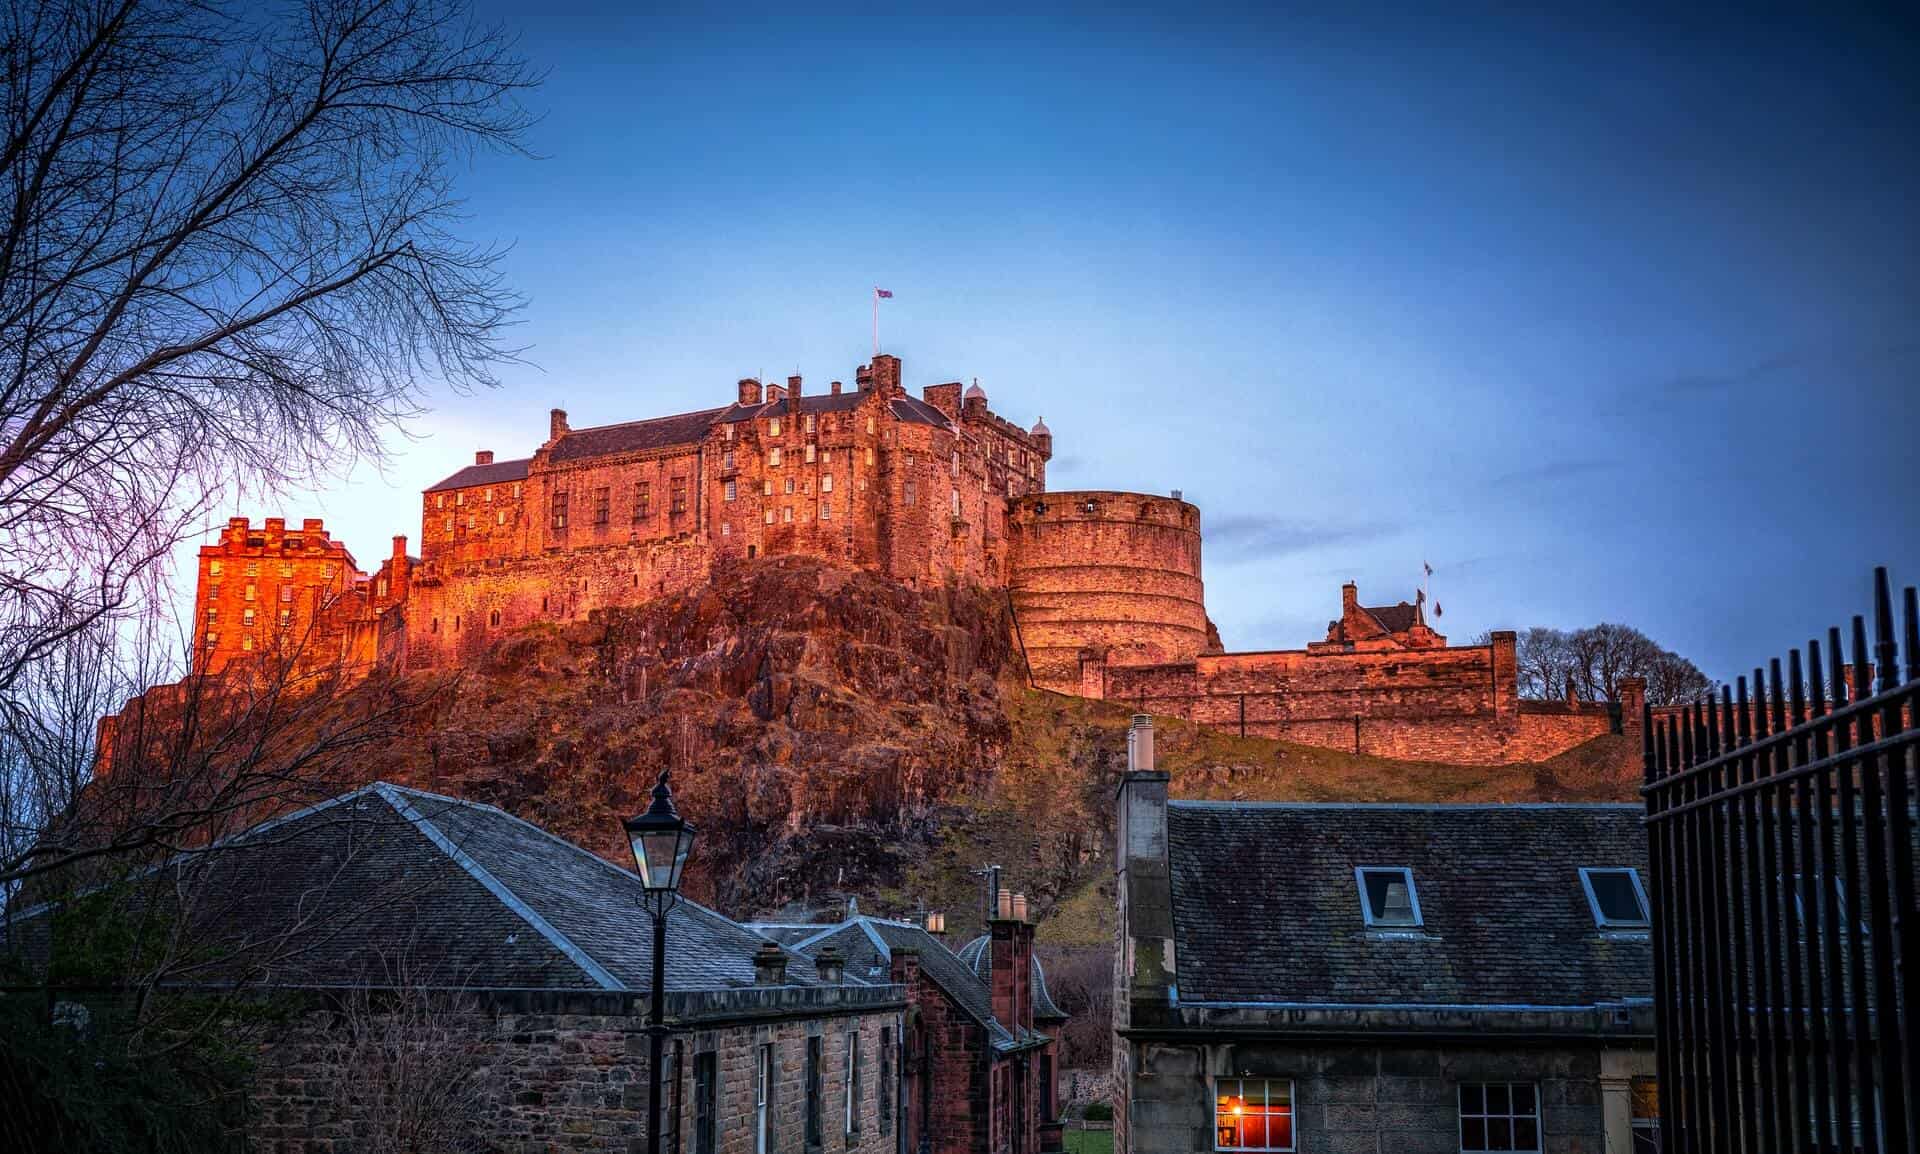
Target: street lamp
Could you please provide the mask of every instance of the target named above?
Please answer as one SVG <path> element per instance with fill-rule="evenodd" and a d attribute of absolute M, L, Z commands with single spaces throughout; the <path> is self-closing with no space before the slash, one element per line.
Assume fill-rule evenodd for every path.
<path fill-rule="evenodd" d="M 667 915 L 677 902 L 682 874 L 694 840 L 695 829 L 676 812 L 668 782 L 668 772 L 664 769 L 657 779 L 648 811 L 623 822 L 643 886 L 643 902 L 653 918 L 652 980 L 648 1027 L 650 1058 L 648 1154 L 660 1154 L 662 1126 L 662 1067 L 667 1029 L 664 1023 L 665 965 Z"/>

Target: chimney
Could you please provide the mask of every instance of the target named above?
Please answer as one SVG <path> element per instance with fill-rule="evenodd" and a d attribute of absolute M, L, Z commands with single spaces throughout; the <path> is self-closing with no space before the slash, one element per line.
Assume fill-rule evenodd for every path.
<path fill-rule="evenodd" d="M 872 366 L 873 387 L 888 396 L 904 395 L 901 383 L 902 375 L 902 367 L 900 359 L 888 354 L 878 354 L 873 357 Z"/>
<path fill-rule="evenodd" d="M 909 997 L 913 996 L 912 988 L 917 978 L 920 967 L 920 958 L 918 948 L 907 945 L 902 945 L 889 948 L 890 960 L 889 982 L 908 987 Z"/>
<path fill-rule="evenodd" d="M 401 561 L 406 557 L 408 537 L 404 535 L 394 535 L 391 540 L 391 557 L 396 561 Z"/>
<path fill-rule="evenodd" d="M 284 535 L 285 519 L 281 517 L 269 517 L 264 520 L 264 531 L 268 548 L 278 548 Z"/>
<path fill-rule="evenodd" d="M 1155 769 L 1151 718 L 1137 714 L 1129 733 L 1129 768 L 1118 791 L 1116 859 L 1121 947 L 1116 954 L 1117 983 L 1123 992 L 1114 1012 L 1116 1025 L 1123 1029 L 1134 1020 L 1166 1011 L 1175 979 L 1170 879 L 1167 851 L 1167 806 L 1169 775 Z"/>
<path fill-rule="evenodd" d="M 937 936 L 943 936 L 946 931 L 945 917 L 944 912 L 936 912 L 927 913 L 925 920 L 925 928 L 928 933 Z"/>
<path fill-rule="evenodd" d="M 302 531 L 304 535 L 321 539 L 325 538 L 324 523 L 322 518 L 305 518 L 302 522 Z"/>
<path fill-rule="evenodd" d="M 842 393 L 843 386 L 841 381 L 835 380 L 830 383 L 830 394 L 836 396 Z"/>
<path fill-rule="evenodd" d="M 796 374 L 788 376 L 787 393 L 789 411 L 798 412 L 800 408 L 803 385 L 801 376 Z"/>
<path fill-rule="evenodd" d="M 1002 891 L 999 914 L 989 925 L 991 955 L 989 979 L 994 1015 L 1008 1029 L 1016 1031 L 1023 1026 L 1031 1027 L 1031 948 L 1033 927 L 1017 915 L 1025 912 L 1025 897 Z"/>
<path fill-rule="evenodd" d="M 475 465 L 488 465 L 494 463 L 494 453 L 490 450 L 477 450 L 475 454 Z"/>
<path fill-rule="evenodd" d="M 756 405 L 761 404 L 761 384 L 756 378 L 743 378 L 738 381 L 738 403 L 743 406 Z"/>
<path fill-rule="evenodd" d="M 549 441 L 557 440 L 569 431 L 566 411 L 558 408 L 550 409 L 550 424 Z"/>
<path fill-rule="evenodd" d="M 1013 918 L 1013 894 L 1009 891 L 1000 888 L 995 896 L 995 920 L 1009 920 Z"/>
<path fill-rule="evenodd" d="M 857 391 L 868 391 L 874 386 L 871 365 L 861 365 L 856 368 L 856 377 L 855 386 Z"/>
<path fill-rule="evenodd" d="M 845 955 L 837 946 L 827 945 L 819 950 L 814 957 L 814 961 L 817 977 L 822 984 L 835 985 L 841 984 L 844 980 Z"/>
<path fill-rule="evenodd" d="M 1028 922 L 1029 909 L 1027 896 L 1022 892 L 1017 892 L 1012 895 L 1011 904 L 1011 916 L 1015 921 Z"/>
<path fill-rule="evenodd" d="M 1644 679 L 1639 677 L 1623 677 L 1618 683 L 1620 732 L 1630 737 L 1633 748 L 1637 748 L 1641 743 L 1643 732 L 1643 713 L 1646 697 L 1646 684 Z"/>
<path fill-rule="evenodd" d="M 1349 581 L 1342 586 L 1342 610 L 1343 618 L 1356 612 L 1358 608 L 1357 586 L 1355 582 Z"/>
<path fill-rule="evenodd" d="M 768 941 L 759 947 L 752 959 L 755 973 L 754 984 L 758 986 L 777 986 L 786 984 L 787 957 L 783 950 L 775 943 Z"/>

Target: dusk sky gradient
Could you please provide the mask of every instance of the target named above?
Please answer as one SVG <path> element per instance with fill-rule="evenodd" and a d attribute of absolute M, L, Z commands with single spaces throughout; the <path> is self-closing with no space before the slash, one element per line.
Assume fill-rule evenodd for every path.
<path fill-rule="evenodd" d="M 365 566 L 378 563 L 393 532 L 419 537 L 419 491 L 491 448 L 505 460 L 537 448 L 556 405 L 579 427 L 725 404 L 742 375 L 849 381 L 870 352 L 870 290 L 884 285 L 883 346 L 903 358 L 908 386 L 977 377 L 998 413 L 1026 425 L 1043 414 L 1056 437 L 1050 486 L 1181 491 L 1203 511 L 1207 605 L 1229 649 L 1296 648 L 1322 634 L 1350 577 L 1370 604 L 1412 598 L 1424 558 L 1454 641 L 1491 629 L 1627 621 L 1724 679 L 1864 608 L 1872 564 L 1920 580 L 1920 24 L 1905 16 L 1589 14 L 1338 6 L 1011 7 L 488 4 L 549 80 L 533 98 L 535 160 L 482 156 L 466 180 L 472 238 L 513 244 L 505 272 L 530 301 L 514 340 L 530 347 L 498 392 L 435 397 L 387 466 L 247 514 L 323 515 Z"/>

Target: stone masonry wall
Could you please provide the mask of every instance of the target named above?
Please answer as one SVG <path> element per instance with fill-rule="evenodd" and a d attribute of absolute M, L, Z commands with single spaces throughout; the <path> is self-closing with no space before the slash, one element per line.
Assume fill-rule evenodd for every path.
<path fill-rule="evenodd" d="M 1452 1154 L 1461 1149 L 1459 1089 L 1463 1083 L 1518 1082 L 1536 1085 L 1544 1154 L 1608 1154 L 1601 1111 L 1601 1047 L 1508 1045 L 1504 1048 L 1410 1044 L 1223 1042 L 1204 1046 L 1117 1041 L 1131 1052 L 1135 1075 L 1130 1087 L 1127 1149 L 1137 1154 L 1213 1149 L 1215 1077 L 1290 1080 L 1295 1110 L 1295 1148 L 1302 1151 L 1407 1154 Z M 1652 1055 L 1632 1052 L 1650 1066 Z"/>
<path fill-rule="evenodd" d="M 520 1154 L 555 1151 L 639 1152 L 646 1148 L 648 1042 L 643 1009 L 632 1014 L 577 1012 L 562 999 L 533 994 L 534 1008 L 499 1005 L 438 1013 L 430 1023 L 410 1023 L 436 1047 L 435 1083 L 473 1072 L 472 1093 L 456 1095 L 466 1132 L 496 1150 Z M 682 1150 L 694 1150 L 696 1054 L 716 1054 L 716 1150 L 722 1154 L 753 1154 L 755 1134 L 755 1062 L 761 1045 L 775 1046 L 775 1081 L 771 1108 L 776 1152 L 849 1151 L 883 1154 L 894 1149 L 893 1122 L 880 1119 L 879 1061 L 882 1026 L 898 1037 L 900 1014 L 890 1011 L 687 1028 L 667 1044 L 680 1043 L 679 1122 Z M 377 1064 L 343 1068 L 345 1029 L 334 1011 L 313 1010 L 297 1020 L 259 1054 L 249 1133 L 255 1149 L 281 1154 L 346 1154 L 363 1146 L 336 1104 L 343 1083 L 379 1076 Z M 804 1140 L 807 1037 L 816 1035 L 822 1039 L 822 1144 L 810 1147 Z M 853 1133 L 846 1128 L 848 1037 L 860 1034 L 861 1093 Z"/>

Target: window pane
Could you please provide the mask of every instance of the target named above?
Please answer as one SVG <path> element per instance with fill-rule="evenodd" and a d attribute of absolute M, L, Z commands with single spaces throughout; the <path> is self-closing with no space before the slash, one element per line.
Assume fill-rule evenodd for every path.
<path fill-rule="evenodd" d="M 1487 1131 L 1487 1150 L 1508 1151 L 1513 1150 L 1510 1120 L 1504 1118 L 1489 1118 L 1486 1123 Z"/>
<path fill-rule="evenodd" d="M 1485 1113 L 1491 1114 L 1504 1114 L 1508 1112 L 1509 1106 L 1508 1086 L 1504 1084 L 1490 1084 L 1485 1087 L 1486 1107 Z"/>
<path fill-rule="evenodd" d="M 1243 1136 L 1243 1145 L 1255 1148 L 1267 1146 L 1268 1127 L 1266 1116 L 1249 1111 L 1244 1117 Z"/>
<path fill-rule="evenodd" d="M 1516 1119 L 1513 1124 L 1514 1149 L 1524 1151 L 1533 1151 L 1539 1149 L 1538 1120 L 1529 1117 Z"/>
<path fill-rule="evenodd" d="M 1534 1086 L 1530 1084 L 1515 1084 L 1510 1087 L 1512 1102 L 1511 1112 L 1516 1115 L 1531 1115 L 1535 1113 L 1534 1096 Z"/>
<path fill-rule="evenodd" d="M 1259 1112 L 1265 1105 L 1267 1101 L 1267 1083 L 1262 1080 L 1253 1079 L 1243 1082 L 1244 1088 L 1241 1095 L 1250 1112 Z"/>
<path fill-rule="evenodd" d="M 1483 1087 L 1478 1084 L 1466 1084 L 1461 1087 L 1461 1112 L 1467 1114 L 1479 1114 L 1484 1113 L 1484 1106 Z"/>
<path fill-rule="evenodd" d="M 1485 1125 L 1484 1119 L 1476 1117 L 1462 1117 L 1462 1149 L 1470 1151 L 1487 1151 Z"/>
<path fill-rule="evenodd" d="M 1291 1110 L 1277 1115 L 1269 1119 L 1269 1144 L 1276 1147 L 1289 1147 L 1293 1145 Z"/>
<path fill-rule="evenodd" d="M 1647 921 L 1647 917 L 1630 872 L 1625 870 L 1597 870 L 1589 873 L 1588 877 L 1601 913 L 1608 921 L 1634 923 Z"/>

